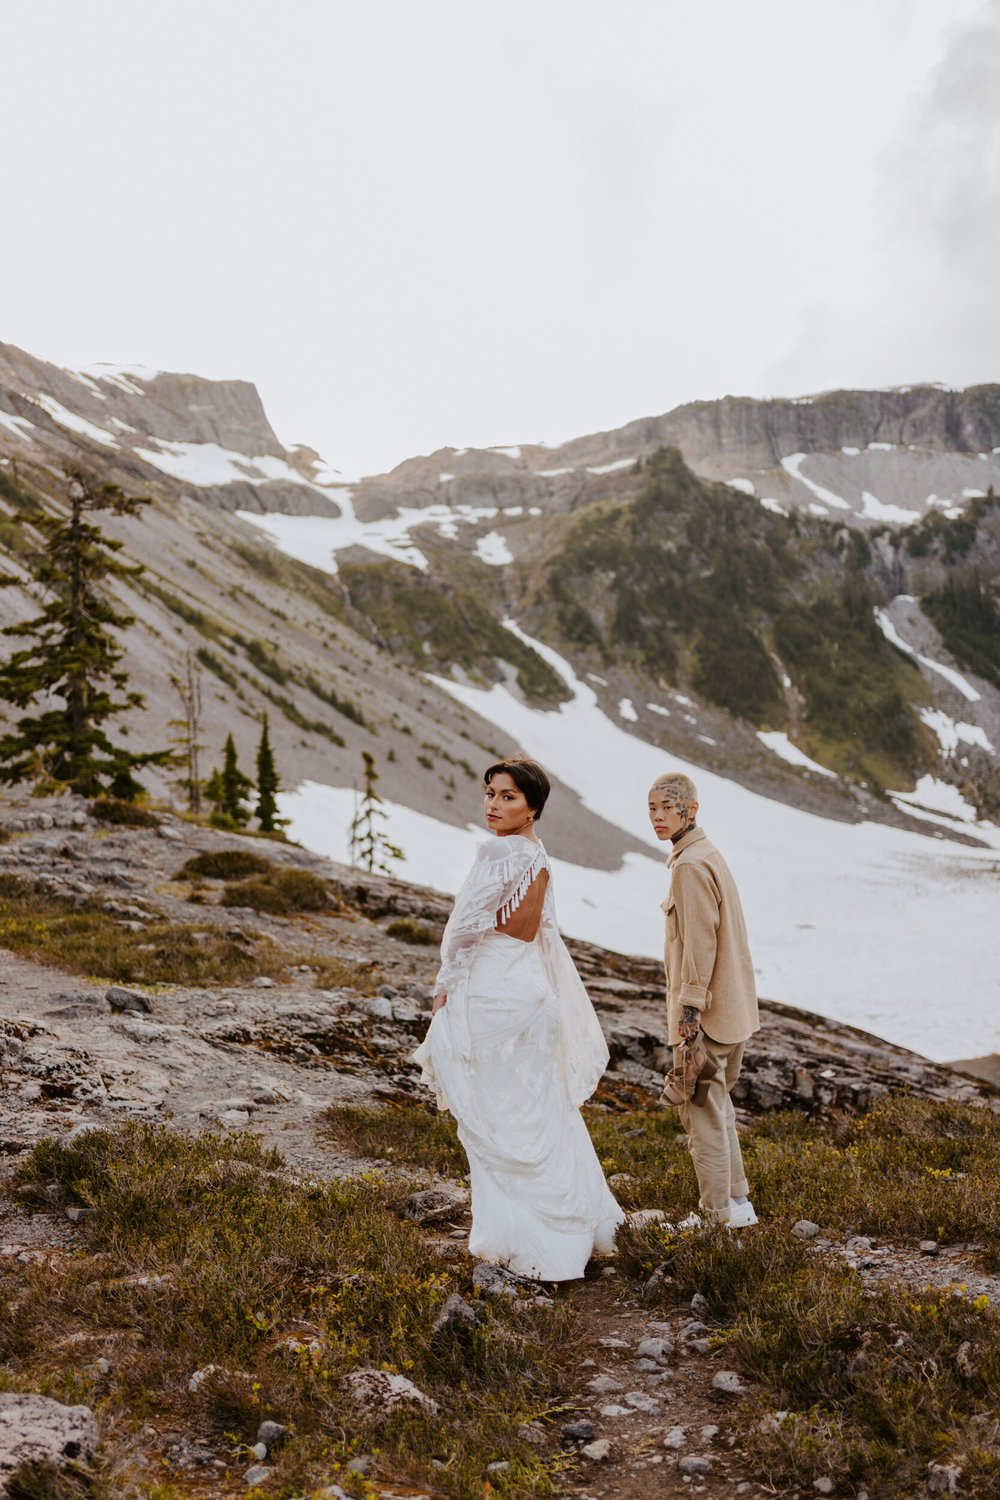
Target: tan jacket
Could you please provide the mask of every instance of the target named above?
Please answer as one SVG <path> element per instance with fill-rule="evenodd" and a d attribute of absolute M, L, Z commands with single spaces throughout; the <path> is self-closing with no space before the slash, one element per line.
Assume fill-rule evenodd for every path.
<path fill-rule="evenodd" d="M 669 1043 L 676 1046 L 680 1040 L 679 1024 L 683 1006 L 694 1006 L 700 1011 L 703 1031 L 716 1042 L 730 1044 L 744 1041 L 759 1028 L 756 985 L 739 894 L 727 863 L 700 827 L 693 828 L 678 841 L 667 861 L 672 883 L 663 908 L 666 920 L 665 965 L 667 983 Z"/>

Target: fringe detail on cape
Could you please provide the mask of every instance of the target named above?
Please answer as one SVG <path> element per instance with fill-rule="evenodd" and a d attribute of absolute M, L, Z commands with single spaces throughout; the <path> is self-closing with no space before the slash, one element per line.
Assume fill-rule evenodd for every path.
<path fill-rule="evenodd" d="M 540 848 L 534 856 L 514 890 L 501 907 L 498 914 L 501 927 L 505 925 L 513 913 L 517 911 L 530 886 L 542 869 L 548 868 L 548 862 L 544 849 Z"/>

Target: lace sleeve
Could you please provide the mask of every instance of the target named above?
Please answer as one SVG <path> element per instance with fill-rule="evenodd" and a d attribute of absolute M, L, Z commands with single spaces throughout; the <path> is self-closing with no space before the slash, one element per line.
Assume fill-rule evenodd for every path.
<path fill-rule="evenodd" d="M 533 880 L 547 864 L 544 848 L 526 838 L 498 838 L 478 846 L 472 870 L 460 890 L 443 936 L 441 966 L 434 984 L 434 994 L 449 993 L 470 966 L 477 946 L 484 935 L 515 912 Z"/>

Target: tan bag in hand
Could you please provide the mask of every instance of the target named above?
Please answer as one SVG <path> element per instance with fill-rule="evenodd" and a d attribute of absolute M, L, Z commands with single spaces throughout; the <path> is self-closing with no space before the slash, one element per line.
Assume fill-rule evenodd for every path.
<path fill-rule="evenodd" d="M 661 1095 L 661 1103 L 674 1106 L 691 1101 L 696 1106 L 702 1106 L 707 1102 L 709 1087 L 718 1072 L 717 1065 L 709 1056 L 699 1035 L 693 1042 L 682 1042 L 676 1050 L 677 1064 L 667 1075 Z"/>

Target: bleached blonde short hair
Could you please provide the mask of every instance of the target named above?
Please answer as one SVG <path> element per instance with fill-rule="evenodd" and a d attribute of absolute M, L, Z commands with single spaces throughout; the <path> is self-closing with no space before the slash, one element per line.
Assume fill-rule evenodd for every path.
<path fill-rule="evenodd" d="M 674 793 L 678 801 L 690 804 L 698 801 L 698 794 L 696 786 L 692 779 L 684 773 L 678 772 L 667 772 L 655 780 L 650 790 L 654 791 Z"/>

